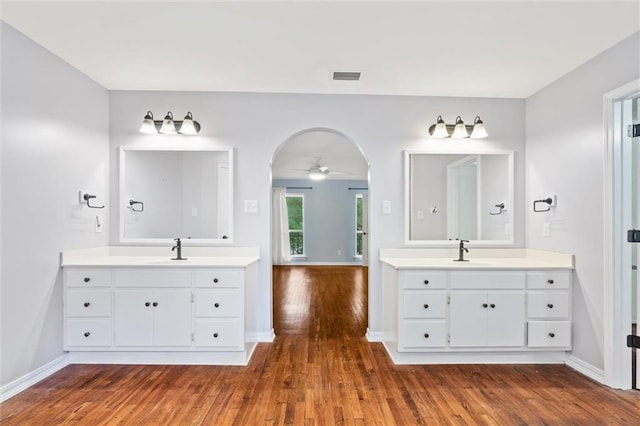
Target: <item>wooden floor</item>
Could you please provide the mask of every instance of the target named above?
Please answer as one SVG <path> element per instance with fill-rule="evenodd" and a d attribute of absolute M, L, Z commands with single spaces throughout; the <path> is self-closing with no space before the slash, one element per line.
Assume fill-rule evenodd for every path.
<path fill-rule="evenodd" d="M 273 343 L 259 345 L 248 367 L 182 366 L 71 365 L 1 405 L 0 421 L 3 425 L 100 424 L 205 424 L 209 425 L 314 424 L 379 424 L 383 425 L 442 424 L 552 425 L 565 424 L 640 424 L 640 391 L 615 391 L 599 385 L 562 365 L 499 366 L 465 365 L 394 366 L 379 343 L 368 343 L 364 337 L 367 319 L 367 275 L 360 267 L 275 267 L 274 272 L 274 321 L 277 337 Z"/>

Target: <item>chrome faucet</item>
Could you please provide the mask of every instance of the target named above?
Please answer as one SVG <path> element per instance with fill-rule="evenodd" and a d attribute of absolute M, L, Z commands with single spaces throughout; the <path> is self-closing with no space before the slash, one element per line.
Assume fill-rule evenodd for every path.
<path fill-rule="evenodd" d="M 187 260 L 187 258 L 183 258 L 181 252 L 181 240 L 182 239 L 178 238 L 173 239 L 176 241 L 176 245 L 171 248 L 172 251 L 177 250 L 177 254 L 176 257 L 171 259 L 172 260 Z"/>
<path fill-rule="evenodd" d="M 464 247 L 464 243 L 466 242 L 470 242 L 467 240 L 459 240 L 459 255 L 458 259 L 454 259 L 454 261 L 463 262 L 468 261 L 468 259 L 464 259 L 464 252 L 469 252 L 468 248 Z"/>

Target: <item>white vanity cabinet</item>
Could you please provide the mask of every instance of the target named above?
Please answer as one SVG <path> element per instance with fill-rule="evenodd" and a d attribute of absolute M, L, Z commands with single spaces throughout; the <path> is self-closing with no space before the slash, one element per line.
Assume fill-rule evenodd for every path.
<path fill-rule="evenodd" d="M 398 363 L 463 362 L 561 362 L 566 356 L 564 352 L 571 349 L 571 302 L 572 256 L 564 254 L 555 264 L 540 254 L 541 260 L 528 258 L 484 259 L 463 264 L 458 264 L 449 258 L 401 258 L 402 249 L 386 249 L 394 256 L 382 257 L 383 303 L 383 328 L 381 340 L 394 361 Z M 419 250 L 409 251 L 415 255 Z"/>
<path fill-rule="evenodd" d="M 179 264 L 166 260 L 157 262 L 157 266 L 146 258 L 140 261 L 122 258 L 108 258 L 77 264 L 70 262 L 63 266 L 64 290 L 64 348 L 77 362 L 169 363 L 202 364 L 246 364 L 257 343 L 255 294 L 257 290 L 257 258 L 229 259 L 229 266 L 224 266 L 225 259 L 194 259 L 189 263 Z"/>
<path fill-rule="evenodd" d="M 462 272 L 453 271 L 449 273 L 450 283 L 450 347 L 520 347 L 524 345 L 525 331 L 524 295 L 525 281 L 525 273 L 476 271 Z"/>

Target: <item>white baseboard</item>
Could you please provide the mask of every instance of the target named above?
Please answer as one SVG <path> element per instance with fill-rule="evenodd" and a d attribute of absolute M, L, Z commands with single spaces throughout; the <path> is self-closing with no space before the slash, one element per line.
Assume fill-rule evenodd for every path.
<path fill-rule="evenodd" d="M 566 362 L 566 365 L 577 371 L 582 374 L 600 383 L 606 385 L 605 375 L 604 370 L 597 368 L 590 364 L 572 355 L 568 355 Z"/>
<path fill-rule="evenodd" d="M 380 331 L 373 331 L 368 328 L 367 327 L 366 336 L 368 342 L 380 342 L 384 341 L 384 336 L 385 338 L 384 332 Z"/>
<path fill-rule="evenodd" d="M 70 364 L 69 356 L 65 354 L 57 358 L 31 372 L 1 387 L 0 388 L 0 403 L 1 403 L 18 394 Z"/>
<path fill-rule="evenodd" d="M 273 328 L 270 331 L 266 332 L 257 332 L 256 335 L 256 341 L 259 342 L 269 343 L 273 342 L 276 336 Z"/>

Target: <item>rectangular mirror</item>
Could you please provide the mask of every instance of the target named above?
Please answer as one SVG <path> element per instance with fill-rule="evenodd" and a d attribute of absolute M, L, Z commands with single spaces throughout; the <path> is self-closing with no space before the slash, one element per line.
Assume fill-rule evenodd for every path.
<path fill-rule="evenodd" d="M 232 243 L 233 195 L 233 149 L 184 149 L 133 147 L 121 147 L 119 160 L 120 170 L 119 195 L 120 243 L 153 244 L 166 244 L 178 237 L 190 242 L 198 244 Z"/>
<path fill-rule="evenodd" d="M 405 243 L 409 245 L 440 246 L 451 246 L 450 240 L 462 239 L 486 246 L 513 245 L 514 216 L 513 212 L 514 186 L 513 151 L 453 152 L 405 151 L 404 160 L 405 182 Z"/>

